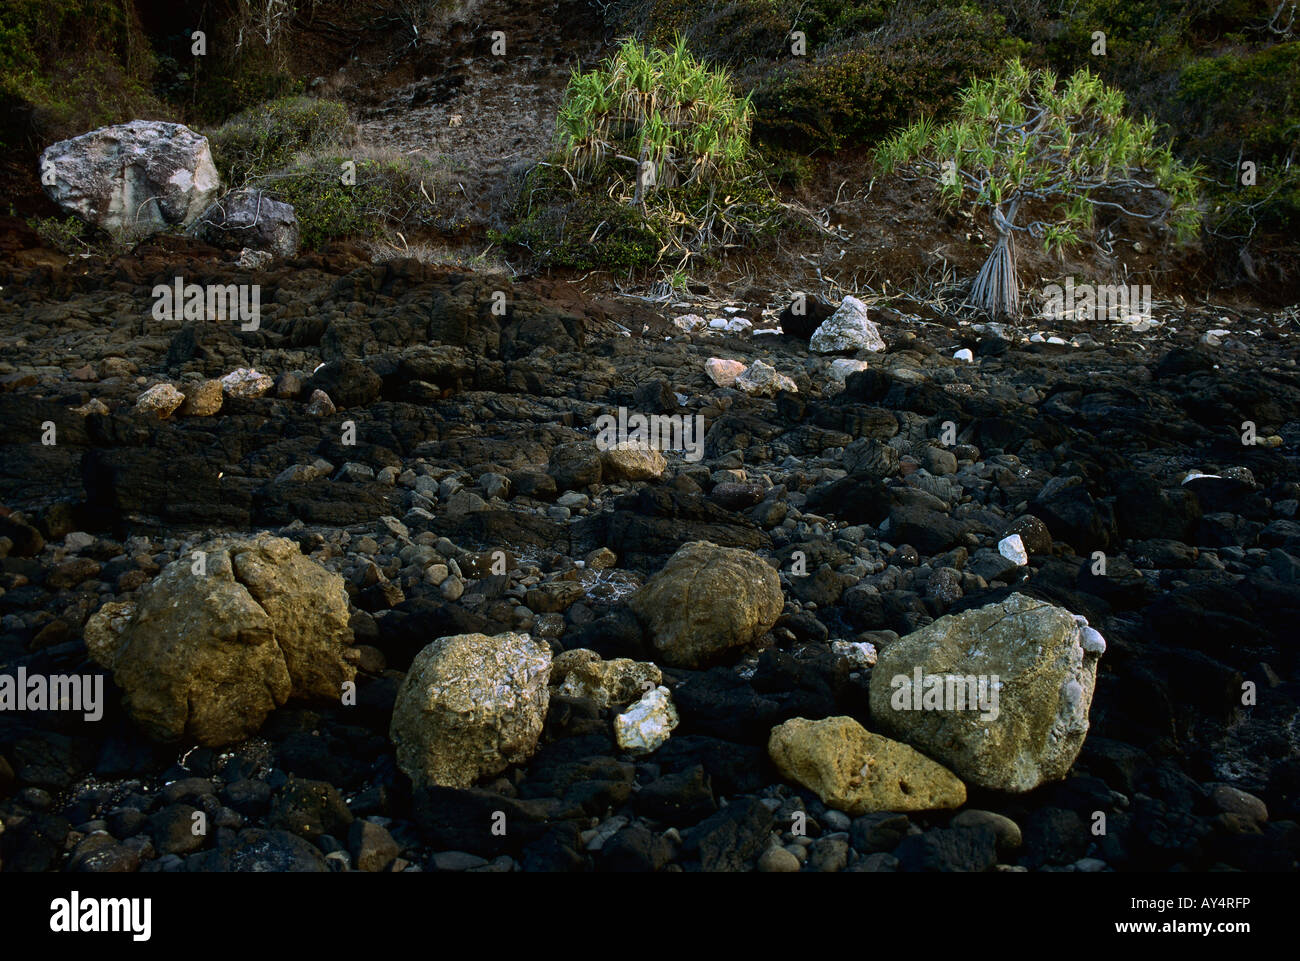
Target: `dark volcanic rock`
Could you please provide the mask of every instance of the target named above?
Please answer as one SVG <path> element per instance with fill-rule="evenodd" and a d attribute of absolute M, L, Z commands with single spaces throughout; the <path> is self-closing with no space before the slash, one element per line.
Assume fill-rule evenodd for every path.
<path fill-rule="evenodd" d="M 314 841 L 322 835 L 345 836 L 353 818 L 337 789 L 328 782 L 292 777 L 273 796 L 267 822 L 269 826 L 293 832 Z"/>
<path fill-rule="evenodd" d="M 614 512 L 591 519 L 580 527 L 579 544 L 590 549 L 607 545 L 629 566 L 656 567 L 685 543 L 696 540 L 708 541 L 720 547 L 736 547 L 754 551 L 770 545 L 770 538 L 747 517 L 724 509 L 700 496 L 662 487 L 654 488 L 646 487 L 635 493 L 621 496 L 616 500 Z"/>
<path fill-rule="evenodd" d="M 632 808 L 643 816 L 672 825 L 683 826 L 695 824 L 715 811 L 717 807 L 710 781 L 701 764 L 689 770 L 664 776 L 643 786 L 633 797 Z"/>
<path fill-rule="evenodd" d="M 985 872 L 997 862 L 996 833 L 990 828 L 981 826 L 976 828 L 947 828 L 935 829 L 905 838 L 894 852 L 903 871 L 938 872 Z"/>
<path fill-rule="evenodd" d="M 382 378 L 366 364 L 350 359 L 340 359 L 326 364 L 311 377 L 305 388 L 308 394 L 315 390 L 323 390 L 339 408 L 363 407 L 379 398 L 383 384 Z"/>
<path fill-rule="evenodd" d="M 582 813 L 580 808 L 575 812 L 561 802 L 519 801 L 479 788 L 461 790 L 449 788 L 429 788 L 416 791 L 413 798 L 415 820 L 425 840 L 436 850 L 461 850 L 491 858 L 505 852 L 515 853 L 544 835 L 546 818 L 558 813 Z"/>
<path fill-rule="evenodd" d="M 890 512 L 889 538 L 896 544 L 910 544 L 926 555 L 938 554 L 956 545 L 965 533 L 963 525 L 946 514 L 919 507 L 898 506 Z"/>
<path fill-rule="evenodd" d="M 0 726 L 0 853 L 5 871 L 343 870 L 448 872 L 753 870 L 777 835 L 791 846 L 763 866 L 812 871 L 986 871 L 996 863 L 1041 871 L 1110 870 L 1293 870 L 1300 843 L 1300 766 L 1292 756 L 1300 611 L 1300 490 L 1295 461 L 1300 394 L 1290 316 L 1235 314 L 1233 335 L 1188 347 L 1221 321 L 1214 310 L 1179 305 L 1137 345 L 1125 328 L 1052 329 L 1069 343 L 1030 343 L 966 329 L 952 318 L 884 314 L 889 349 L 839 387 L 805 341 L 832 307 L 811 297 L 806 315 L 782 314 L 785 337 L 675 332 L 658 306 L 586 293 L 558 277 L 489 274 L 398 258 L 380 263 L 346 242 L 247 272 L 212 246 L 161 235 L 106 266 L 93 257 L 55 266 L 28 229 L 0 226 L 0 285 L 0 324 L 8 347 L 0 397 L 0 669 L 85 674 L 88 618 L 104 603 L 131 604 L 140 588 L 207 534 L 272 527 L 347 582 L 358 686 L 319 705 L 283 704 L 250 740 L 225 752 L 153 747 L 123 714 L 109 679 L 103 721 L 88 725 L 73 712 L 25 713 Z M 1069 777 L 1026 795 L 971 800 L 1015 819 L 1023 846 L 939 811 L 842 816 L 778 774 L 766 751 L 772 727 L 788 718 L 869 717 L 870 656 L 841 642 L 887 645 L 935 618 L 1003 600 L 1017 590 L 1085 617 L 1108 643 L 1090 708 L 1090 733 Z M 434 638 L 527 631 L 558 653 L 580 647 L 610 658 L 656 658 L 627 599 L 688 540 L 749 549 L 781 575 L 784 608 L 733 665 L 692 671 L 659 665 L 681 722 L 656 752 L 631 757 L 616 746 L 611 720 L 622 708 L 553 689 L 539 745 L 528 759 L 468 790 L 415 790 L 395 762 L 388 726 L 404 670 Z M 617 477 L 592 437 L 597 416 L 620 408 L 705 418 L 703 459 L 667 450 L 662 477 Z M 261 283 L 261 326 L 142 314 L 154 283 L 183 275 L 204 283 Z M 273 389 L 160 421 L 135 411 L 140 392 L 166 382 L 184 393 L 243 367 L 269 376 Z M 710 384 L 704 362 L 721 354 L 770 363 L 799 386 L 769 399 Z M 709 292 L 699 311 L 771 317 L 771 292 Z M 1030 562 L 1019 566 L 997 550 L 1009 533 L 1023 540 Z M 793 812 L 807 814 L 808 839 L 788 836 Z M 1241 444 L 1241 421 L 1255 421 L 1262 444 Z M 976 349 L 977 363 L 952 360 L 954 344 Z M 1094 811 L 1107 814 L 1107 833 L 1090 833 Z"/>
<path fill-rule="evenodd" d="M 1038 496 L 1034 504 L 1034 511 L 1045 523 L 1054 538 L 1068 544 L 1081 554 L 1089 554 L 1097 550 L 1104 550 L 1116 540 L 1114 512 L 1109 505 L 1095 500 L 1085 487 L 1081 477 L 1065 478 L 1060 484 L 1049 484 Z"/>
<path fill-rule="evenodd" d="M 643 826 L 634 824 L 623 828 L 607 841 L 601 849 L 600 862 L 602 870 L 618 872 L 637 872 L 646 873 L 658 871 L 667 864 L 672 853 L 669 843 L 663 837 L 656 835 Z"/>
<path fill-rule="evenodd" d="M 747 798 L 734 801 L 685 833 L 683 837 L 683 855 L 698 864 L 699 869 L 708 872 L 748 870 L 766 843 L 768 834 L 773 824 L 773 813 L 757 799 Z"/>
<path fill-rule="evenodd" d="M 327 864 L 321 850 L 302 838 L 286 831 L 249 828 L 240 831 L 232 842 L 214 850 L 192 855 L 184 861 L 186 871 L 217 872 L 282 872 L 295 873 L 328 871 Z"/>
<path fill-rule="evenodd" d="M 780 313 L 779 320 L 783 334 L 808 341 L 820 325 L 835 312 L 835 307 L 818 295 L 801 297 L 787 305 Z"/>

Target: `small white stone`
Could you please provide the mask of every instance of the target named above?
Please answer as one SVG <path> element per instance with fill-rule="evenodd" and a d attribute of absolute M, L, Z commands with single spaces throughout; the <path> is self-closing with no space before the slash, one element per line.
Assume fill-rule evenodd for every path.
<path fill-rule="evenodd" d="M 666 687 L 660 686 L 645 694 L 625 712 L 614 717 L 614 727 L 618 746 L 626 752 L 637 754 L 654 752 L 668 740 L 679 719 L 669 691 Z"/>
<path fill-rule="evenodd" d="M 850 374 L 869 369 L 869 362 L 847 358 L 838 358 L 832 361 L 829 371 L 832 380 L 843 384 Z"/>
<path fill-rule="evenodd" d="M 74 531 L 67 534 L 64 539 L 64 545 L 67 550 L 73 552 L 78 552 L 93 545 L 97 539 L 94 536 L 82 531 Z"/>
<path fill-rule="evenodd" d="M 968 348 L 964 348 L 955 352 L 952 359 L 965 362 L 973 362 L 974 356 L 972 351 Z"/>
<path fill-rule="evenodd" d="M 249 368 L 238 368 L 220 379 L 224 393 L 232 397 L 249 398 L 258 397 L 270 390 L 273 384 L 272 377 Z"/>
<path fill-rule="evenodd" d="M 855 642 L 839 640 L 831 641 L 831 648 L 833 653 L 846 658 L 851 666 L 861 671 L 872 667 L 876 664 L 878 652 L 874 645 L 868 642 Z"/>
<path fill-rule="evenodd" d="M 1107 645 L 1102 635 L 1095 629 L 1091 627 L 1084 627 L 1082 631 L 1081 644 L 1085 652 L 1100 654 L 1104 653 Z"/>
<path fill-rule="evenodd" d="M 733 386 L 749 395 L 767 397 L 773 396 L 779 391 L 797 392 L 797 388 L 792 379 L 775 371 L 773 367 L 760 359 L 756 361 L 735 379 Z"/>
<path fill-rule="evenodd" d="M 999 553 L 1019 566 L 1026 566 L 1029 561 L 1028 553 L 1019 534 L 1013 534 L 1002 539 L 998 545 Z"/>
<path fill-rule="evenodd" d="M 846 296 L 836 311 L 819 326 L 810 339 L 809 349 L 815 353 L 832 353 L 861 350 L 877 352 L 886 350 L 886 346 L 875 324 L 869 321 L 867 306 L 855 297 Z"/>

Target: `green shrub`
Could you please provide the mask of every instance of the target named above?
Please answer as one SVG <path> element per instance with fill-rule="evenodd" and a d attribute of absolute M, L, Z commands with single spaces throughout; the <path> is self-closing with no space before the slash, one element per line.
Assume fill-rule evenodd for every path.
<path fill-rule="evenodd" d="M 660 46 L 672 45 L 679 36 L 686 40 L 691 50 L 704 61 L 737 67 L 751 61 L 786 60 L 791 55 L 789 34 L 796 29 L 804 32 L 809 52 L 883 24 L 897 0 L 725 0 L 614 0 L 605 16 L 616 29 L 635 33 L 649 43 Z"/>
<path fill-rule="evenodd" d="M 659 260 L 662 244 L 659 233 L 665 226 L 642 214 L 637 208 L 591 191 L 572 191 L 570 182 L 561 169 L 548 165 L 538 165 L 526 175 L 519 195 L 508 215 L 511 222 L 507 229 L 494 234 L 493 239 L 525 247 L 542 263 L 582 270 L 601 269 L 634 269 L 652 266 Z"/>
<path fill-rule="evenodd" d="M 186 104 L 188 113 L 196 122 L 223 123 L 234 114 L 256 109 L 257 105 L 270 101 L 299 97 L 306 88 L 302 80 L 270 67 L 259 67 L 248 59 L 232 65 L 220 65 L 220 69 L 210 70 L 194 79 L 192 100 Z M 171 96 L 184 98 L 185 94 L 173 88 L 169 92 Z"/>
<path fill-rule="evenodd" d="M 754 59 L 770 59 L 780 55 L 792 26 L 787 7 L 793 5 L 771 0 L 632 0 L 616 4 L 606 17 L 616 28 L 635 33 L 652 46 L 670 46 L 681 36 L 702 60 L 732 66 Z"/>
<path fill-rule="evenodd" d="M 27 222 L 47 246 L 65 253 L 71 253 L 87 249 L 88 245 L 85 240 L 89 230 L 88 225 L 74 215 L 61 219 L 53 217 L 45 218 L 31 218 Z"/>
<path fill-rule="evenodd" d="M 1174 104 L 1184 150 L 1206 159 L 1218 175 L 1217 208 L 1210 230 L 1239 236 L 1260 229 L 1294 234 L 1300 227 L 1300 41 L 1292 41 L 1249 53 L 1232 53 L 1192 61 L 1182 72 Z M 1256 186 L 1240 184 L 1240 161 L 1250 161 L 1256 165 Z"/>
<path fill-rule="evenodd" d="M 601 69 L 572 76 L 557 118 L 556 148 L 550 161 L 527 176 L 504 238 L 528 247 L 545 263 L 584 268 L 645 266 L 668 258 L 682 260 L 737 243 L 775 227 L 779 207 L 749 145 L 753 110 L 748 98 L 736 96 L 726 72 L 699 64 L 680 39 L 670 50 L 646 48 L 634 40 L 625 41 Z"/>
<path fill-rule="evenodd" d="M 760 117 L 755 130 L 764 140 L 807 153 L 878 141 L 895 128 L 923 114 L 939 114 L 952 105 L 960 86 L 975 77 L 994 73 L 1005 60 L 1018 54 L 1025 44 L 1007 36 L 1001 18 L 964 7 L 929 11 L 915 9 L 892 20 L 889 32 L 858 48 L 834 50 L 806 64 L 794 63 L 771 75 L 754 94 Z"/>
<path fill-rule="evenodd" d="M 1234 156 L 1240 150 L 1245 157 L 1284 157 L 1300 146 L 1300 39 L 1249 53 L 1224 55 L 1196 60 L 1188 65 L 1181 74 L 1178 93 L 1188 142 L 1200 151 L 1220 156 Z"/>
<path fill-rule="evenodd" d="M 208 135 L 214 159 L 224 184 L 231 187 L 242 185 L 257 177 L 288 166 L 298 153 L 336 149 L 350 143 L 353 134 L 346 106 L 339 102 L 301 97 L 289 97 L 267 102 L 235 116 Z"/>
<path fill-rule="evenodd" d="M 46 142 L 138 116 L 162 112 L 149 90 L 155 65 L 153 54 L 130 0 L 7 0 L 0 4 L 0 102 L 29 105 L 35 138 Z M 14 146 L 24 132 L 0 127 L 0 145 Z"/>
<path fill-rule="evenodd" d="M 293 205 L 299 224 L 300 240 L 304 248 L 319 249 L 334 239 L 370 239 L 400 232 L 413 236 L 424 232 L 453 233 L 466 227 L 465 215 L 455 201 L 445 170 L 429 159 L 401 156 L 348 158 L 340 155 L 321 154 L 307 157 L 258 181 L 273 197 Z M 355 184 L 344 183 L 345 163 L 355 162 Z"/>

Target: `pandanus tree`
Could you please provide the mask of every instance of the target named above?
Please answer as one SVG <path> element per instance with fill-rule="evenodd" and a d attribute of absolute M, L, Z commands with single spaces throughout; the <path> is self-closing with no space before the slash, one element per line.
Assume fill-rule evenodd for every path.
<path fill-rule="evenodd" d="M 726 73 L 697 62 L 680 38 L 670 49 L 647 47 L 630 38 L 597 70 L 573 73 L 556 121 L 558 160 L 577 183 L 590 184 L 669 227 L 665 247 L 692 254 L 717 244 L 730 245 L 769 214 L 775 205 L 755 161 L 749 141 L 754 111 L 748 96 L 737 96 Z"/>
<path fill-rule="evenodd" d="M 968 302 L 994 316 L 1017 316 L 1020 311 L 1015 235 L 1028 235 L 1052 253 L 1079 245 L 1092 230 L 1099 210 L 1162 224 L 1181 243 L 1195 236 L 1199 226 L 1195 170 L 1181 165 L 1157 139 L 1153 121 L 1127 117 L 1123 95 L 1084 68 L 1061 83 L 1050 70 L 1029 70 L 1017 59 L 1008 62 L 1000 75 L 971 83 L 962 93 L 952 118 L 941 124 L 925 117 L 895 134 L 878 149 L 877 158 L 884 170 L 911 169 L 936 178 L 943 202 L 952 209 L 966 205 L 985 212 L 997 240 L 971 286 Z"/>

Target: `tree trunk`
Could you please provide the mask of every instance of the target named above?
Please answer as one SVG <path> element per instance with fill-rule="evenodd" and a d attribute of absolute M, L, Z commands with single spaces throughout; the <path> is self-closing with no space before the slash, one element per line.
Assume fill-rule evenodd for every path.
<path fill-rule="evenodd" d="M 992 252 L 981 268 L 971 287 L 969 302 L 994 317 L 1018 318 L 1020 307 L 1014 239 L 1011 227 L 1019 203 L 1013 201 L 1006 217 L 998 208 L 994 207 L 993 218 L 999 235 Z"/>

